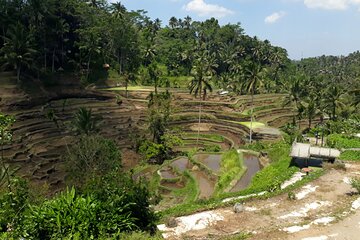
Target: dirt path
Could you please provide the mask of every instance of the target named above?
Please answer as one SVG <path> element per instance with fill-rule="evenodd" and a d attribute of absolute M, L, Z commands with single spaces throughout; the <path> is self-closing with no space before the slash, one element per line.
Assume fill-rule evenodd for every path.
<path fill-rule="evenodd" d="M 264 200 L 255 200 L 244 204 L 244 211 L 238 213 L 234 213 L 231 207 L 213 210 L 179 218 L 180 223 L 178 227 L 173 229 L 166 229 L 164 236 L 169 239 L 220 239 L 225 236 L 241 232 L 253 233 L 251 239 L 303 239 L 309 237 L 313 237 L 324 236 L 324 239 L 360 239 L 360 238 L 351 238 L 358 230 L 358 236 L 360 233 L 360 197 L 359 200 L 359 210 L 352 208 L 359 195 L 351 195 L 352 189 L 349 183 L 349 178 L 360 174 L 360 164 L 347 164 L 347 171 L 331 169 L 325 175 L 314 181 L 295 191 L 296 200 L 288 200 L 288 194 L 283 194 L 279 196 Z M 348 231 L 348 226 L 354 226 L 351 231 Z M 322 238 L 314 238 L 314 240 L 322 240 Z"/>

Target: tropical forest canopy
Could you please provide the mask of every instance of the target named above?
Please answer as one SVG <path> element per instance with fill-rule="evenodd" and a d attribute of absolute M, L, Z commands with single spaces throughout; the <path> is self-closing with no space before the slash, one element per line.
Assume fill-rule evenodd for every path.
<path fill-rule="evenodd" d="M 175 76 L 207 77 L 210 83 L 201 87 L 204 93 L 214 87 L 230 89 L 237 93 L 287 92 L 297 105 L 301 102 L 316 102 L 316 107 L 334 117 L 340 106 L 336 106 L 340 100 L 347 106 L 343 115 L 350 115 L 356 109 L 349 109 L 350 105 L 355 106 L 359 101 L 358 96 L 360 67 L 358 63 L 360 56 L 358 51 L 346 57 L 324 56 L 293 61 L 288 58 L 286 49 L 274 46 L 267 40 L 263 41 L 247 35 L 239 23 L 220 26 L 217 20 L 213 18 L 203 21 L 194 21 L 188 16 L 182 19 L 173 17 L 166 23 L 156 19 L 150 19 L 144 10 L 129 11 L 119 2 L 110 4 L 103 0 L 65 0 L 61 1 L 51 0 L 0 0 L 1 30 L 0 49 L 3 70 L 17 70 L 18 80 L 29 78 L 48 79 L 60 72 L 70 73 L 80 77 L 84 84 L 96 82 L 109 76 L 104 67 L 110 67 L 110 73 L 118 74 L 126 83 L 135 82 L 144 85 L 167 86 L 183 86 Z M 320 98 L 327 98 L 323 104 Z"/>

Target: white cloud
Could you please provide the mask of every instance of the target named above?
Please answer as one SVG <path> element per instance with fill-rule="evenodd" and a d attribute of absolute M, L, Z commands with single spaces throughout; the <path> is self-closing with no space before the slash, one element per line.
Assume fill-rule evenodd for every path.
<path fill-rule="evenodd" d="M 286 15 L 286 13 L 282 11 L 278 12 L 276 12 L 266 17 L 264 21 L 266 22 L 264 23 L 271 24 L 275 23 L 279 20 Z"/>
<path fill-rule="evenodd" d="M 222 17 L 233 14 L 234 12 L 222 6 L 221 6 L 214 4 L 209 4 L 207 3 L 203 0 L 192 0 L 184 6 L 185 11 L 193 12 L 197 14 L 202 17 L 207 17 L 205 16 L 221 18 Z"/>
<path fill-rule="evenodd" d="M 347 9 L 351 6 L 353 6 L 360 7 L 360 0 L 304 0 L 304 4 L 309 8 L 317 8 L 329 10 L 343 10 Z"/>

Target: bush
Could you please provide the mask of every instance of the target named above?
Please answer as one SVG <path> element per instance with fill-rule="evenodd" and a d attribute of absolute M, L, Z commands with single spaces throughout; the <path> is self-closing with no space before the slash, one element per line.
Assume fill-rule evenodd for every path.
<path fill-rule="evenodd" d="M 360 161 L 360 151 L 353 151 L 350 150 L 342 152 L 339 158 L 342 160 L 355 161 Z"/>
<path fill-rule="evenodd" d="M 84 197 L 77 195 L 74 189 L 67 191 L 56 198 L 52 200 L 49 200 L 38 206 L 33 206 L 29 212 L 25 215 L 25 219 L 23 225 L 20 230 L 21 232 L 21 236 L 27 239 L 46 239 L 67 238 L 92 239 L 99 236 L 101 227 L 101 221 L 105 219 L 98 218 L 98 216 L 101 212 L 101 203 L 90 196 Z M 131 221 L 124 216 L 124 225 L 132 225 Z"/>
<path fill-rule="evenodd" d="M 221 151 L 221 147 L 219 145 L 215 144 L 213 144 L 205 146 L 204 151 L 207 152 L 219 152 Z"/>
<path fill-rule="evenodd" d="M 344 135 L 340 134 L 332 134 L 327 137 L 327 145 L 330 147 L 341 149 L 342 148 L 360 148 L 360 138 L 353 136 Z"/>
<path fill-rule="evenodd" d="M 21 238 L 30 239 L 106 239 L 119 236 L 122 233 L 136 230 L 154 233 L 156 228 L 155 223 L 157 219 L 153 211 L 149 208 L 151 196 L 144 182 L 136 183 L 126 174 L 113 173 L 106 176 L 99 180 L 88 185 L 86 190 L 81 195 L 73 189 L 68 190 L 51 200 L 47 200 L 38 205 L 32 205 L 22 214 L 22 218 L 14 232 L 10 234 L 17 239 Z"/>
<path fill-rule="evenodd" d="M 23 217 L 22 213 L 27 209 L 27 205 L 29 200 L 29 193 L 27 183 L 25 180 L 18 178 L 10 178 L 10 188 L 1 193 L 0 198 L 0 232 L 5 232 L 9 230 L 17 227 L 21 222 Z"/>
<path fill-rule="evenodd" d="M 91 136 L 84 135 L 80 137 L 80 141 L 76 144 L 71 147 L 65 156 L 67 173 L 69 174 L 69 181 L 73 184 L 79 186 L 83 185 L 90 181 L 94 178 L 98 178 L 105 175 L 110 172 L 121 167 L 121 153 L 114 141 L 107 139 L 97 135 Z"/>
<path fill-rule="evenodd" d="M 115 172 L 107 175 L 88 185 L 86 190 L 83 192 L 93 195 L 104 204 L 104 208 L 108 214 L 106 220 L 110 224 L 117 214 L 121 214 L 121 212 L 116 212 L 116 207 L 120 207 L 126 204 L 130 203 L 127 208 L 129 215 L 133 220 L 133 222 L 136 227 L 135 229 L 143 231 L 154 232 L 156 228 L 155 221 L 156 223 L 157 218 L 153 211 L 149 206 L 152 204 L 157 204 L 157 202 L 151 202 L 151 199 L 159 199 L 154 194 L 150 194 L 148 187 L 148 183 L 142 180 L 135 182 L 128 174 Z"/>

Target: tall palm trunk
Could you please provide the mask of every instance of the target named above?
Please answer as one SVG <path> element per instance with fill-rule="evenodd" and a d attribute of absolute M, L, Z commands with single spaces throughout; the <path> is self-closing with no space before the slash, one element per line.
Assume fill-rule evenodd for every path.
<path fill-rule="evenodd" d="M 55 71 L 55 48 L 53 49 L 52 60 L 52 73 L 56 72 Z"/>
<path fill-rule="evenodd" d="M 89 53 L 89 56 L 87 64 L 87 71 L 86 80 L 88 81 L 89 80 L 90 66 L 91 57 L 91 53 Z"/>
<path fill-rule="evenodd" d="M 203 100 L 201 88 L 200 89 L 200 97 L 199 108 L 198 123 L 198 131 L 196 145 L 197 149 L 199 147 L 198 144 L 199 144 L 200 128 L 201 120 L 202 100 Z"/>
<path fill-rule="evenodd" d="M 252 143 L 252 139 L 253 129 L 252 130 L 253 124 L 253 114 L 254 106 L 253 108 L 254 94 L 254 85 L 252 86 L 251 95 L 251 114 L 250 112 L 251 116 L 250 129 L 250 137 L 249 135 L 250 144 Z"/>
<path fill-rule="evenodd" d="M 21 64 L 18 64 L 17 67 L 17 82 L 19 85 L 20 81 L 21 69 Z"/>
<path fill-rule="evenodd" d="M 130 80 L 126 79 L 125 84 L 125 85 L 126 98 L 128 98 L 128 81 Z"/>

